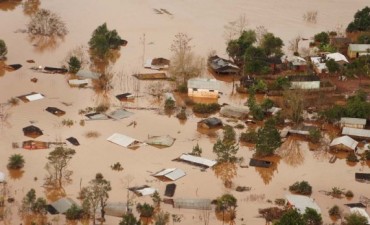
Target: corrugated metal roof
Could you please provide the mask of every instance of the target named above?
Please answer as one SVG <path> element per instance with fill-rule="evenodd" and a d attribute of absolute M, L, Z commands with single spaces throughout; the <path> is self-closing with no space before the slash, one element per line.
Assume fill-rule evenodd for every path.
<path fill-rule="evenodd" d="M 226 117 L 230 117 L 235 118 L 242 119 L 247 117 L 249 112 L 249 107 L 245 106 L 235 106 L 227 105 L 223 107 L 222 107 L 220 111 L 220 114 Z"/>
<path fill-rule="evenodd" d="M 169 169 L 164 169 L 158 172 L 153 175 L 154 176 L 158 177 L 163 176 L 169 179 L 174 181 L 186 175 L 186 174 L 183 170 L 176 168 L 167 168 Z"/>
<path fill-rule="evenodd" d="M 356 136 L 361 137 L 370 138 L 370 130 L 354 128 L 346 127 L 344 127 L 342 131 L 342 135 Z"/>
<path fill-rule="evenodd" d="M 350 137 L 348 136 L 341 136 L 343 137 L 338 137 L 334 139 L 333 140 L 330 145 L 331 146 L 335 146 L 341 144 L 342 144 L 349 148 L 353 150 L 357 147 L 358 144 L 359 143 Z"/>
<path fill-rule="evenodd" d="M 328 59 L 332 59 L 337 62 L 342 61 L 344 61 L 348 63 L 348 62 L 347 58 L 342 54 L 337 52 L 335 53 L 331 53 L 326 55 L 327 60 Z"/>
<path fill-rule="evenodd" d="M 155 194 L 153 193 L 157 190 L 156 189 L 149 187 L 145 188 L 142 189 L 136 190 L 138 192 L 143 196 L 150 195 Z"/>
<path fill-rule="evenodd" d="M 306 196 L 300 195 L 286 195 L 286 198 L 290 204 L 296 208 L 298 212 L 302 214 L 305 213 L 306 208 L 311 208 L 315 210 L 320 214 L 321 214 L 321 210 L 319 206 L 315 203 L 314 199 L 310 198 Z"/>
<path fill-rule="evenodd" d="M 220 84 L 216 79 L 200 78 L 191 78 L 193 79 L 189 79 L 187 83 L 188 88 L 209 89 L 207 90 L 219 90 L 220 88 Z"/>
<path fill-rule="evenodd" d="M 128 147 L 129 146 L 137 140 L 135 139 L 122 134 L 116 133 L 114 133 L 114 134 L 107 138 L 107 140 L 111 142 L 119 145 L 124 147 Z"/>
<path fill-rule="evenodd" d="M 79 70 L 76 74 L 77 77 L 85 78 L 98 79 L 101 75 L 101 74 L 86 70 Z"/>
<path fill-rule="evenodd" d="M 127 111 L 123 109 L 118 109 L 116 110 L 109 113 L 108 112 L 108 116 L 116 120 L 118 120 L 129 117 L 134 114 L 134 113 Z"/>
<path fill-rule="evenodd" d="M 43 99 L 44 97 L 42 94 L 38 93 L 34 94 L 32 94 L 25 96 L 26 99 L 30 101 L 33 101 Z"/>
<path fill-rule="evenodd" d="M 366 125 L 366 119 L 358 118 L 342 117 L 340 121 L 340 123 L 354 124 L 359 125 Z"/>
<path fill-rule="evenodd" d="M 180 156 L 180 159 L 186 161 L 197 164 L 203 165 L 209 167 L 210 167 L 214 166 L 217 162 L 217 161 L 204 158 L 187 154 L 184 154 Z"/>
<path fill-rule="evenodd" d="M 349 49 L 350 51 L 359 52 L 367 52 L 367 49 L 370 49 L 370 44 L 351 44 L 349 45 Z"/>
<path fill-rule="evenodd" d="M 163 146 L 169 147 L 173 145 L 173 144 L 176 139 L 168 135 L 165 135 L 161 136 L 153 136 L 148 138 L 148 140 L 144 141 L 146 143 L 150 145 L 154 145 Z"/>
<path fill-rule="evenodd" d="M 72 199 L 64 197 L 50 204 L 57 212 L 62 214 L 66 212 L 72 205 L 72 204 L 76 204 L 77 205 Z"/>

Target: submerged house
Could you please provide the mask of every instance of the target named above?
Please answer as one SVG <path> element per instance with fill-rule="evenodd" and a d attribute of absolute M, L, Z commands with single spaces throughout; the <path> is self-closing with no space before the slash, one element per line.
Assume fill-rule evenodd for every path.
<path fill-rule="evenodd" d="M 52 107 L 47 107 L 45 110 L 50 113 L 56 116 L 63 116 L 66 112 L 62 110 L 58 109 L 60 108 Z"/>
<path fill-rule="evenodd" d="M 247 118 L 248 116 L 249 110 L 250 112 L 249 107 L 245 106 L 235 106 L 227 105 L 223 107 L 222 107 L 220 111 L 220 113 L 222 116 L 239 119 L 242 120 Z"/>
<path fill-rule="evenodd" d="M 128 148 L 134 149 L 140 146 L 141 144 L 141 142 L 135 139 L 122 134 L 116 133 L 114 133 L 114 134 L 107 138 L 107 140 L 118 145 Z"/>
<path fill-rule="evenodd" d="M 350 137 L 348 136 L 340 136 L 342 137 L 338 137 L 332 140 L 331 144 L 330 142 L 330 147 L 340 150 L 349 151 L 355 151 L 358 144 L 358 142 Z"/>
<path fill-rule="evenodd" d="M 196 156 L 188 154 L 183 154 L 178 158 L 174 160 L 177 161 L 182 161 L 191 164 L 196 165 L 198 166 L 207 168 L 212 167 L 216 164 L 217 164 L 217 161 L 208 159 L 201 157 Z"/>
<path fill-rule="evenodd" d="M 49 213 L 54 214 L 63 214 L 67 212 L 67 211 L 73 204 L 78 205 L 76 202 L 69 198 L 65 197 L 64 197 L 60 199 L 54 202 L 53 202 L 47 206 L 47 209 Z"/>
<path fill-rule="evenodd" d="M 358 118 L 342 117 L 339 123 L 341 128 L 346 127 L 362 129 L 365 127 L 366 123 L 366 119 Z"/>
<path fill-rule="evenodd" d="M 321 210 L 320 208 L 312 198 L 306 196 L 300 195 L 286 195 L 286 198 L 288 207 L 291 207 L 297 210 L 300 214 L 304 214 L 306 209 L 309 208 L 315 209 L 317 213 L 321 214 Z"/>
<path fill-rule="evenodd" d="M 188 96 L 190 97 L 211 98 L 218 98 L 220 86 L 220 82 L 215 79 L 201 78 L 193 78 L 188 80 L 187 84 L 188 90 Z"/>
<path fill-rule="evenodd" d="M 210 210 L 211 208 L 211 200 L 209 199 L 174 199 L 174 203 L 173 207 L 176 208 L 195 209 L 206 210 Z"/>
<path fill-rule="evenodd" d="M 151 58 L 147 59 L 144 65 L 145 68 L 156 70 L 168 69 L 170 64 L 170 60 L 163 58 L 159 57 L 161 58 Z"/>
<path fill-rule="evenodd" d="M 290 60 L 289 62 L 291 66 L 292 70 L 299 71 L 299 72 L 303 72 L 307 70 L 307 62 L 304 58 L 297 56 L 293 56 Z"/>
<path fill-rule="evenodd" d="M 235 65 L 232 61 L 221 58 L 218 56 L 217 55 L 209 57 L 208 62 L 208 66 L 217 74 L 235 74 L 239 73 L 240 69 L 237 65 Z"/>
<path fill-rule="evenodd" d="M 314 75 L 296 75 L 294 76 L 289 76 L 288 78 L 291 84 L 291 89 L 306 89 L 304 90 L 311 89 L 319 89 L 320 87 L 320 79 L 318 76 Z"/>
<path fill-rule="evenodd" d="M 222 121 L 218 118 L 214 117 L 210 117 L 210 118 L 203 119 L 198 122 L 197 125 L 198 128 L 202 128 L 209 129 L 222 127 L 223 125 Z"/>
<path fill-rule="evenodd" d="M 164 169 L 154 174 L 153 175 L 153 176 L 158 178 L 162 180 L 169 180 L 173 181 L 177 180 L 186 175 L 186 174 L 183 170 L 176 168 L 167 168 L 169 169 Z"/>
<path fill-rule="evenodd" d="M 176 139 L 168 135 L 164 135 L 162 136 L 149 136 L 147 140 L 143 142 L 156 147 L 168 147 L 172 146 Z"/>
<path fill-rule="evenodd" d="M 370 44 L 350 44 L 348 48 L 348 52 L 347 53 L 348 57 L 352 59 L 357 58 L 364 55 L 370 55 Z"/>
<path fill-rule="evenodd" d="M 343 127 L 342 131 L 342 135 L 347 135 L 357 139 L 365 140 L 370 139 L 370 130 L 364 129 L 353 128 L 347 127 Z"/>

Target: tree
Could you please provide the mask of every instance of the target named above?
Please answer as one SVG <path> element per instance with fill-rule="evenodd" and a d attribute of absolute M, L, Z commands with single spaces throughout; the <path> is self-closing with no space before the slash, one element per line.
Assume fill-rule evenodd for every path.
<path fill-rule="evenodd" d="M 331 217 L 338 218 L 341 216 L 341 211 L 339 207 L 340 206 L 335 205 L 329 209 L 328 213 Z"/>
<path fill-rule="evenodd" d="M 239 159 L 235 156 L 239 149 L 239 146 L 233 142 L 225 142 L 220 139 L 218 139 L 216 143 L 215 143 L 213 147 L 213 151 L 217 156 L 217 161 L 220 162 L 235 162 Z"/>
<path fill-rule="evenodd" d="M 171 63 L 169 67 L 169 71 L 171 75 L 176 81 L 178 86 L 182 85 L 186 86 L 189 79 L 195 77 L 199 76 L 202 72 L 204 63 L 202 58 L 194 55 L 192 49 L 191 42 L 192 38 L 188 37 L 188 35 L 183 33 L 176 34 L 170 49 L 172 53 Z"/>
<path fill-rule="evenodd" d="M 49 174 L 48 180 L 50 184 L 57 188 L 62 188 L 63 184 L 63 181 L 69 180 L 69 178 L 72 173 L 73 172 L 67 169 L 71 160 L 73 156 L 76 152 L 74 149 L 69 148 L 65 148 L 61 146 L 59 146 L 49 153 L 48 158 L 47 156 L 48 161 L 46 165 L 46 169 L 48 170 Z"/>
<path fill-rule="evenodd" d="M 358 213 L 350 213 L 344 217 L 345 223 L 347 225 L 367 225 L 368 223 L 367 218 Z"/>
<path fill-rule="evenodd" d="M 296 210 L 292 209 L 283 214 L 283 215 L 280 219 L 280 220 L 273 224 L 276 225 L 307 225 L 307 224 L 302 217 Z"/>
<path fill-rule="evenodd" d="M 191 155 L 197 156 L 201 156 L 202 152 L 202 148 L 198 145 L 200 144 L 198 142 L 197 145 L 193 147 L 193 149 L 191 153 Z"/>
<path fill-rule="evenodd" d="M 35 14 L 31 16 L 31 20 L 28 24 L 27 26 L 28 32 L 34 35 L 51 36 L 63 36 L 67 34 L 68 32 L 66 25 L 57 14 L 54 13 L 49 10 L 45 9 L 40 9 L 40 10 L 35 13 Z"/>
<path fill-rule="evenodd" d="M 346 29 L 347 32 L 366 31 L 370 31 L 370 8 L 367 6 L 361 10 L 357 11 L 354 16 L 354 20 L 348 24 L 347 28 Z"/>
<path fill-rule="evenodd" d="M 44 215 L 48 212 L 46 210 L 47 204 L 45 199 L 40 197 L 38 198 L 37 199 L 36 193 L 34 189 L 30 189 L 25 196 L 22 201 L 22 205 L 20 209 L 20 212 L 25 215 L 29 214 L 33 214 Z"/>
<path fill-rule="evenodd" d="M 81 68 L 81 61 L 75 56 L 71 56 L 68 62 L 69 70 L 69 72 L 74 74 L 78 72 Z"/>
<path fill-rule="evenodd" d="M 298 90 L 285 90 L 283 94 L 286 106 L 285 111 L 287 115 L 293 122 L 298 123 L 302 120 L 302 114 L 305 104 L 305 100 L 302 92 Z"/>
<path fill-rule="evenodd" d="M 222 212 L 224 216 L 225 213 L 229 214 L 233 220 L 234 218 L 235 220 L 236 215 L 237 199 L 231 194 L 225 194 L 216 199 L 216 206 L 215 211 L 218 212 Z M 225 218 L 223 216 L 223 219 Z"/>
<path fill-rule="evenodd" d="M 141 225 L 141 222 L 138 220 L 136 218 L 132 213 L 127 213 L 123 215 L 122 219 L 119 224 L 120 225 Z"/>
<path fill-rule="evenodd" d="M 5 58 L 7 53 L 8 53 L 6 44 L 5 43 L 1 38 L 0 40 L 0 60 Z"/>
<path fill-rule="evenodd" d="M 303 215 L 303 219 L 307 225 L 322 225 L 323 223 L 321 214 L 320 214 L 314 209 L 310 208 L 306 208 L 305 213 Z"/>
<path fill-rule="evenodd" d="M 91 186 L 93 191 L 96 193 L 100 203 L 101 211 L 101 216 L 103 221 L 105 221 L 105 208 L 107 204 L 107 199 L 108 201 L 109 196 L 108 192 L 112 189 L 109 181 L 106 180 L 101 173 L 97 173 L 94 179 L 90 181 L 90 186 Z"/>
<path fill-rule="evenodd" d="M 367 33 L 359 35 L 358 39 L 357 37 L 357 42 L 360 44 L 370 44 L 370 33 Z"/>
<path fill-rule="evenodd" d="M 66 219 L 71 220 L 78 220 L 82 218 L 83 214 L 83 209 L 79 208 L 76 204 L 73 203 L 70 208 L 66 211 L 65 216 L 66 214 Z"/>
<path fill-rule="evenodd" d="M 318 129 L 313 128 L 315 129 L 310 129 L 309 132 L 309 138 L 312 143 L 318 143 L 320 141 L 321 137 L 321 131 Z"/>
<path fill-rule="evenodd" d="M 165 225 L 169 223 L 170 219 L 170 214 L 167 212 L 161 212 L 163 211 L 160 212 L 156 214 L 154 220 L 155 218 L 155 225 Z"/>
<path fill-rule="evenodd" d="M 173 110 L 175 107 L 175 102 L 172 98 L 168 98 L 165 100 L 165 104 L 164 106 L 165 110 Z"/>
<path fill-rule="evenodd" d="M 229 125 L 225 125 L 227 126 L 224 126 L 223 135 L 223 140 L 221 141 L 226 142 L 230 142 L 234 143 L 236 139 L 236 133 L 233 127 Z"/>
<path fill-rule="evenodd" d="M 274 154 L 274 152 L 277 148 L 281 146 L 282 143 L 279 131 L 276 128 L 274 119 L 269 118 L 265 123 L 263 127 L 262 127 L 258 130 L 257 135 L 256 152 L 257 156 L 268 156 Z"/>
<path fill-rule="evenodd" d="M 340 67 L 338 63 L 333 59 L 330 59 L 326 61 L 325 64 L 328 69 L 329 72 L 332 73 L 336 73 L 340 71 Z"/>
<path fill-rule="evenodd" d="M 148 224 L 149 220 L 154 214 L 154 208 L 153 206 L 146 203 L 142 204 L 138 203 L 136 207 L 137 211 L 139 212 L 141 217 L 144 217 L 146 219 L 146 223 L 144 224 Z"/>
<path fill-rule="evenodd" d="M 321 45 L 328 44 L 329 42 L 329 34 L 326 32 L 321 32 L 317 34 L 314 37 L 315 42 L 319 42 Z"/>
<path fill-rule="evenodd" d="M 283 55 L 282 48 L 284 45 L 283 41 L 278 37 L 275 37 L 274 34 L 270 33 L 266 33 L 263 37 L 263 38 L 260 45 L 260 47 L 265 50 L 264 51 L 266 56 L 275 56 L 280 57 Z"/>
<path fill-rule="evenodd" d="M 293 192 L 298 194 L 309 195 L 312 193 L 312 186 L 306 181 L 302 181 L 300 182 L 295 182 L 293 185 L 289 186 L 289 191 Z"/>
<path fill-rule="evenodd" d="M 267 57 L 265 51 L 262 47 L 258 47 L 250 46 L 245 50 L 244 57 L 245 61 L 244 70 L 246 73 L 257 74 L 263 74 L 269 72 L 269 68 L 267 62 L 266 63 Z"/>
<path fill-rule="evenodd" d="M 97 57 L 102 60 L 105 59 L 108 55 L 110 50 L 113 49 L 117 49 L 122 45 L 123 45 L 127 42 L 122 39 L 118 34 L 116 30 L 109 30 L 106 23 L 104 23 L 96 28 L 93 32 L 92 36 L 89 41 L 88 43 L 91 50 L 94 56 L 98 56 Z"/>
<path fill-rule="evenodd" d="M 256 34 L 254 30 L 247 30 L 242 32 L 242 33 L 238 39 L 230 40 L 227 45 L 227 49 L 226 50 L 228 54 L 233 60 L 236 64 L 240 66 L 240 65 L 244 64 L 244 59 L 245 51 L 255 43 L 257 39 L 256 38 Z"/>
<path fill-rule="evenodd" d="M 9 159 L 7 166 L 10 169 L 19 169 L 24 167 L 25 160 L 24 159 L 22 155 L 20 154 L 14 154 L 10 156 Z"/>
<path fill-rule="evenodd" d="M 159 191 L 155 191 L 151 197 L 152 197 L 153 205 L 154 203 L 155 207 L 159 208 L 160 206 L 161 198 L 158 192 Z"/>

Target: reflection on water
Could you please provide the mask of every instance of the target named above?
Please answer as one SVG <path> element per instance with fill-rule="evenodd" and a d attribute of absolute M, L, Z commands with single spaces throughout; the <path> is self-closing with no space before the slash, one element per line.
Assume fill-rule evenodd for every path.
<path fill-rule="evenodd" d="M 42 53 L 46 51 L 54 51 L 64 40 L 64 38 L 62 37 L 47 36 L 41 35 L 29 35 L 28 37 L 28 41 L 35 47 L 35 51 L 39 53 Z"/>
<path fill-rule="evenodd" d="M 47 216 L 42 214 L 30 215 L 27 214 L 22 217 L 24 225 L 42 224 L 47 224 Z"/>
<path fill-rule="evenodd" d="M 230 211 L 225 211 L 215 212 L 216 217 L 218 220 L 223 222 L 223 224 L 234 225 L 236 224 L 235 217 L 236 219 L 236 211 L 234 210 Z"/>
<path fill-rule="evenodd" d="M 66 196 L 66 192 L 65 192 L 64 188 L 60 188 L 46 187 L 45 185 L 44 190 L 44 192 L 46 197 L 48 201 L 53 202 L 58 200 Z"/>
<path fill-rule="evenodd" d="M 30 16 L 31 16 L 38 11 L 41 4 L 40 0 L 26 0 L 23 4 L 23 11 L 25 15 Z"/>
<path fill-rule="evenodd" d="M 0 1 L 0 10 L 5 11 L 11 11 L 15 9 L 22 1 L 23 0 L 7 0 L 3 1 Z"/>
<path fill-rule="evenodd" d="M 282 157 L 285 163 L 291 166 L 296 167 L 300 165 L 304 162 L 304 157 L 303 150 L 299 141 L 295 138 L 291 136 L 287 138 L 287 139 L 279 149 L 278 148 L 277 154 Z"/>
<path fill-rule="evenodd" d="M 281 157 L 277 155 L 273 155 L 275 156 L 271 156 L 260 158 L 259 159 L 273 162 L 271 166 L 269 168 L 255 167 L 255 169 L 260 175 L 265 185 L 268 185 L 271 181 L 275 172 L 278 168 L 278 164 L 280 163 Z"/>
<path fill-rule="evenodd" d="M 0 77 L 4 76 L 6 71 L 5 68 L 5 62 L 1 60 L 0 61 Z"/>
<path fill-rule="evenodd" d="M 232 186 L 232 182 L 233 178 L 235 178 L 237 174 L 237 165 L 234 163 L 224 162 L 226 163 L 219 163 L 213 167 L 213 170 L 216 176 L 216 177 L 221 179 L 223 183 L 226 188 L 231 188 Z"/>
<path fill-rule="evenodd" d="M 23 175 L 25 171 L 21 169 L 9 169 L 8 172 L 9 170 L 9 174 L 10 178 L 15 180 L 18 179 L 22 178 Z"/>

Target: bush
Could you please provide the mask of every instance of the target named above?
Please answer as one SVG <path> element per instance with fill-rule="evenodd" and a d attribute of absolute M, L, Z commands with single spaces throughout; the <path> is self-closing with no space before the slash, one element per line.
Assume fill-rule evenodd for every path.
<path fill-rule="evenodd" d="M 358 162 L 359 161 L 355 153 L 354 152 L 350 152 L 347 157 L 346 160 L 349 162 Z"/>
<path fill-rule="evenodd" d="M 350 190 L 349 190 L 345 192 L 345 196 L 348 198 L 350 198 L 354 197 L 354 193 Z"/>
<path fill-rule="evenodd" d="M 1 38 L 0 41 L 0 60 L 6 57 L 6 55 L 8 51 L 7 52 L 7 47 L 5 43 Z"/>
<path fill-rule="evenodd" d="M 293 185 L 289 186 L 289 189 L 290 191 L 298 194 L 309 195 L 312 193 L 312 186 L 306 181 L 302 181 L 300 182 L 295 182 Z"/>
<path fill-rule="evenodd" d="M 96 138 L 100 136 L 100 133 L 96 131 L 89 131 L 84 135 L 88 138 Z"/>
<path fill-rule="evenodd" d="M 64 126 L 68 126 L 69 127 L 73 126 L 74 122 L 73 120 L 69 119 L 63 119 L 62 122 L 63 127 Z"/>
<path fill-rule="evenodd" d="M 240 141 L 242 142 L 246 142 L 255 144 L 257 141 L 257 132 L 253 130 L 251 130 L 247 132 L 242 132 L 240 136 Z"/>
<path fill-rule="evenodd" d="M 111 49 L 117 49 L 122 45 L 124 45 L 125 41 L 119 36 L 116 30 L 109 30 L 106 23 L 104 23 L 96 28 L 93 33 L 91 38 L 88 43 L 90 48 L 92 51 L 92 53 L 100 58 L 104 58 L 108 53 Z"/>
<path fill-rule="evenodd" d="M 328 212 L 330 216 L 335 217 L 340 217 L 340 210 L 339 206 L 335 205 L 331 208 L 330 208 Z"/>
<path fill-rule="evenodd" d="M 102 105 L 98 105 L 95 109 L 95 111 L 99 113 L 106 112 L 109 108 L 109 106 L 101 104 Z"/>
<path fill-rule="evenodd" d="M 14 154 L 10 156 L 9 159 L 7 166 L 10 169 L 19 169 L 23 167 L 24 167 L 25 160 L 24 159 L 22 155 L 18 154 Z"/>
<path fill-rule="evenodd" d="M 234 128 L 239 129 L 244 129 L 245 126 L 242 124 L 238 124 L 234 126 Z"/>
<path fill-rule="evenodd" d="M 204 114 L 209 113 L 214 113 L 220 110 L 220 105 L 217 103 L 206 104 L 200 103 L 196 103 L 193 107 L 193 112 L 196 113 Z"/>
<path fill-rule="evenodd" d="M 193 147 L 191 154 L 192 155 L 197 156 L 201 156 L 202 152 L 202 148 L 200 147 L 198 143 L 197 144 L 197 145 Z"/>
<path fill-rule="evenodd" d="M 164 105 L 165 110 L 173 110 L 175 107 L 175 101 L 173 99 L 169 98 L 168 97 L 165 101 L 165 107 Z"/>
<path fill-rule="evenodd" d="M 69 209 L 67 210 L 65 216 L 66 214 L 66 219 L 71 220 L 78 220 L 82 218 L 83 214 L 83 210 L 79 208 L 76 204 L 73 203 Z"/>
<path fill-rule="evenodd" d="M 81 61 L 75 56 L 71 56 L 68 62 L 69 72 L 74 74 L 78 72 L 81 68 Z"/>
<path fill-rule="evenodd" d="M 123 169 L 122 165 L 118 162 L 116 163 L 112 165 L 111 164 L 111 169 L 117 171 L 122 171 Z"/>
<path fill-rule="evenodd" d="M 54 13 L 49 10 L 44 9 L 40 9 L 31 17 L 31 21 L 30 22 L 27 26 L 28 32 L 34 35 L 54 36 L 52 35 L 62 36 L 67 35 L 68 31 L 65 24 L 58 15 Z"/>
<path fill-rule="evenodd" d="M 341 198 L 341 197 L 343 193 L 343 192 L 340 188 L 336 187 L 333 187 L 331 192 L 330 193 L 330 194 L 332 197 Z"/>
<path fill-rule="evenodd" d="M 187 84 L 179 84 L 177 87 L 177 91 L 181 93 L 187 93 L 188 91 Z"/>

